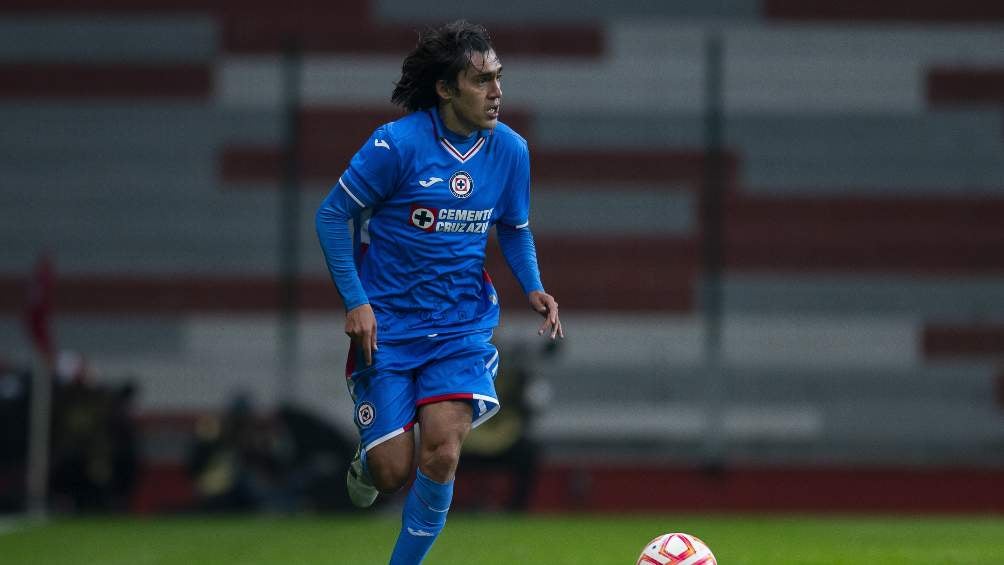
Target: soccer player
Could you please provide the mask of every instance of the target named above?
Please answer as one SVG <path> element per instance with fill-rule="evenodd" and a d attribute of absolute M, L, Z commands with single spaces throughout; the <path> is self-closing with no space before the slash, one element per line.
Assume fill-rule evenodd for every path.
<path fill-rule="evenodd" d="M 470 429 L 487 420 L 500 409 L 493 382 L 498 369 L 498 352 L 490 341 L 499 319 L 498 295 L 483 265 L 489 228 L 495 226 L 499 244 L 531 307 L 545 318 L 537 333 L 553 339 L 564 336 L 556 301 L 542 287 L 529 222 L 529 155 L 526 140 L 499 121 L 502 67 L 485 28 L 459 20 L 421 34 L 416 47 L 406 57 L 391 99 L 410 113 L 376 129 L 353 158 L 317 212 L 316 227 L 328 268 L 347 308 L 345 332 L 353 341 L 346 370 L 361 442 L 346 479 L 350 497 L 357 506 L 370 506 L 380 492 L 393 493 L 415 476 L 403 510 L 402 527 L 390 560 L 391 565 L 420 564 L 445 524 L 461 446 Z M 420 429 L 416 471 L 414 424 Z"/>

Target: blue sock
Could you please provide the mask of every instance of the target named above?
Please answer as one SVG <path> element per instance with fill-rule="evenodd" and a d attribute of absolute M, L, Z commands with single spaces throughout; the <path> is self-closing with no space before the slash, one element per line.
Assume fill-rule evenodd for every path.
<path fill-rule="evenodd" d="M 390 560 L 390 565 L 416 565 L 421 563 L 445 525 L 453 493 L 454 481 L 444 484 L 434 481 L 423 474 L 421 470 L 417 470 L 415 480 L 409 492 L 402 514 L 402 528 Z"/>

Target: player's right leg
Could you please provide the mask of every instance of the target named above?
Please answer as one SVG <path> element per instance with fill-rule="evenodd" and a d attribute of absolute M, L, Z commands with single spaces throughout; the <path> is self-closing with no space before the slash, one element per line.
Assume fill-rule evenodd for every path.
<path fill-rule="evenodd" d="M 364 452 L 361 444 L 357 449 L 356 454 L 349 467 L 346 477 L 346 486 L 350 499 L 355 506 L 365 508 L 372 505 L 379 494 L 390 494 L 399 490 L 410 478 L 413 472 L 414 448 L 414 433 L 410 430 Z"/>
<path fill-rule="evenodd" d="M 410 430 L 368 450 L 366 458 L 370 475 L 373 484 L 380 493 L 389 494 L 396 492 L 406 484 L 413 474 L 415 443 L 413 430 Z"/>
<path fill-rule="evenodd" d="M 399 371 L 387 361 L 394 359 L 393 348 L 387 343 L 374 360 L 374 364 L 361 370 L 353 370 L 351 359 L 347 370 L 349 377 L 348 384 L 355 404 L 354 419 L 360 434 L 360 446 L 347 472 L 346 484 L 351 501 L 358 507 L 367 507 L 373 504 L 379 492 L 389 493 L 397 490 L 409 480 L 412 474 L 414 457 L 415 390 L 414 381 L 409 371 Z"/>
<path fill-rule="evenodd" d="M 368 507 L 373 504 L 379 493 L 390 494 L 400 489 L 412 476 L 414 464 L 414 436 L 413 425 L 411 421 L 396 426 L 391 431 L 378 435 L 382 430 L 375 430 L 371 433 L 366 429 L 360 429 L 360 444 L 347 472 L 346 485 L 350 499 L 355 506 L 362 508 Z M 380 410 L 367 406 L 363 410 Z M 359 409 L 357 406 L 357 422 Z M 359 403 L 370 402 L 364 400 Z"/>

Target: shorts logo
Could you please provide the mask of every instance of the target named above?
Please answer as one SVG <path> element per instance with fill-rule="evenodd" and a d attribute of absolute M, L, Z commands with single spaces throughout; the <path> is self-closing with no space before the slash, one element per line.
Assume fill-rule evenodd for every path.
<path fill-rule="evenodd" d="M 369 402 L 363 402 L 357 407 L 356 416 L 357 424 L 362 428 L 367 428 L 371 426 L 375 419 L 375 407 Z"/>
<path fill-rule="evenodd" d="M 438 212 L 436 209 L 422 206 L 413 205 L 411 211 L 410 220 L 413 226 L 425 231 L 433 231 L 435 228 L 435 222 Z"/>
<path fill-rule="evenodd" d="M 467 172 L 459 171 L 452 175 L 449 182 L 450 189 L 454 196 L 458 198 L 468 198 L 471 194 L 473 190 L 473 179 Z"/>

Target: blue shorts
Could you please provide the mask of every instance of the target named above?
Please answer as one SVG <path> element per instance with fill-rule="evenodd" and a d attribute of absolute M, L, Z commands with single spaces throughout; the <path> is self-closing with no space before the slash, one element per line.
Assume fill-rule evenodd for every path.
<path fill-rule="evenodd" d="M 359 351 L 350 351 L 346 368 L 347 382 L 355 405 L 354 420 L 359 430 L 363 449 L 368 450 L 411 429 L 416 422 L 418 406 L 448 400 L 468 400 L 472 405 L 472 428 L 494 416 L 500 407 L 494 384 L 499 362 L 499 353 L 491 341 L 493 331 L 489 329 L 465 333 L 438 334 L 402 341 L 380 341 L 371 366 L 367 367 Z"/>

